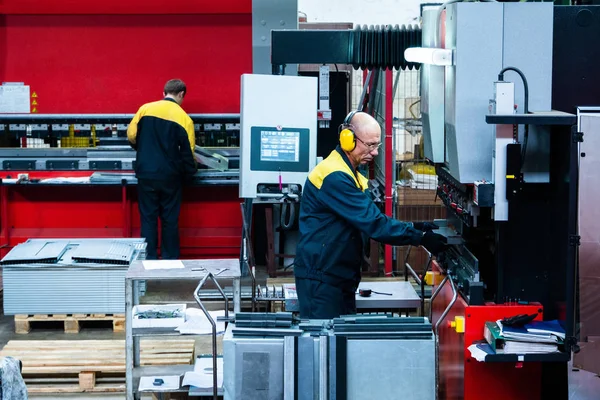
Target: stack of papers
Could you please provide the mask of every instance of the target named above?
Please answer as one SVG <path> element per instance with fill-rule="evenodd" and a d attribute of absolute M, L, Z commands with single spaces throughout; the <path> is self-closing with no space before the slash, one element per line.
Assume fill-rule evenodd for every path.
<path fill-rule="evenodd" d="M 499 321 L 494 322 L 486 322 L 484 330 L 484 338 L 494 352 L 498 354 L 541 354 L 558 352 L 564 338 L 564 330 L 562 330 L 562 338 L 560 329 L 555 328 L 561 325 L 557 322 L 543 322 L 527 324 L 523 327 L 505 326 Z M 555 329 L 551 331 L 548 324 Z"/>
<path fill-rule="evenodd" d="M 546 334 L 551 335 L 563 340 L 565 339 L 565 330 L 562 324 L 557 320 L 550 321 L 534 321 L 531 323 L 525 325 L 526 330 L 530 333 L 539 334 Z"/>
<path fill-rule="evenodd" d="M 528 331 L 525 327 L 521 327 L 503 326 L 501 322 L 497 320 L 497 323 L 500 328 L 500 332 L 505 340 L 514 340 L 526 342 L 547 343 L 558 343 L 559 339 L 558 337 L 550 333 L 546 332 L 532 332 Z"/>
<path fill-rule="evenodd" d="M 558 347 L 556 344 L 542 343 L 520 341 L 506 340 L 504 346 L 504 354 L 533 354 L 552 353 L 558 351 Z"/>

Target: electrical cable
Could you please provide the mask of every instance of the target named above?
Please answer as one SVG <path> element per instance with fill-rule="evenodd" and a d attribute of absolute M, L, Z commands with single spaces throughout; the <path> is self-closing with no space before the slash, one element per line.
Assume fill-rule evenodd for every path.
<path fill-rule="evenodd" d="M 283 230 L 290 230 L 293 226 L 295 222 L 297 211 L 296 209 L 298 204 L 300 204 L 301 200 L 301 194 L 300 190 L 293 190 L 292 193 L 296 195 L 296 198 L 291 197 L 287 194 L 284 194 L 281 210 L 280 221 L 280 225 Z M 286 215 L 288 212 L 288 206 L 289 208 L 289 216 L 286 222 Z"/>
<path fill-rule="evenodd" d="M 513 71 L 517 73 L 521 78 L 523 82 L 524 92 L 524 113 L 525 115 L 529 113 L 528 107 L 529 97 L 529 92 L 527 79 L 521 70 L 515 67 L 510 67 L 510 66 L 502 69 L 498 75 L 498 81 L 504 81 L 504 73 L 508 71 Z M 521 169 L 523 168 L 526 152 L 528 140 L 528 136 L 529 132 L 528 124 L 525 124 L 524 132 L 524 136 L 522 148 L 521 153 Z"/>
<path fill-rule="evenodd" d="M 420 99 L 410 104 L 409 109 L 409 111 L 411 115 L 414 119 L 418 119 L 418 118 L 414 113 L 411 108 L 422 101 Z"/>
<path fill-rule="evenodd" d="M 284 201 L 281 208 L 280 225 L 283 230 L 290 230 L 294 224 L 295 220 L 296 210 L 296 206 L 295 202 Z M 286 216 L 288 209 L 289 205 L 289 217 L 287 222 L 286 220 Z"/>

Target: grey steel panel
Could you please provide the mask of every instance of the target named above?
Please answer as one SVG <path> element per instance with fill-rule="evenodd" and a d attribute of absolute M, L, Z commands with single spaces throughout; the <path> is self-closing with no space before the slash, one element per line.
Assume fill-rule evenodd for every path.
<path fill-rule="evenodd" d="M 284 337 L 284 382 L 283 387 L 284 391 L 283 400 L 295 400 L 296 383 L 295 374 L 295 367 L 297 360 L 297 338 L 290 336 Z"/>
<path fill-rule="evenodd" d="M 87 157 L 87 149 L 65 149 L 61 148 L 51 149 L 46 148 L 42 149 L 28 148 L 24 149 L 18 148 L 4 148 L 0 150 L 0 158 L 25 157 L 41 158 L 42 157 L 68 157 L 83 158 Z"/>
<path fill-rule="evenodd" d="M 486 124 L 484 116 L 488 113 L 488 106 L 493 90 L 493 83 L 503 67 L 512 66 L 524 72 L 528 81 L 530 91 L 529 110 L 538 111 L 549 111 L 551 95 L 553 5 L 549 3 L 514 4 L 486 2 L 482 3 L 462 3 L 452 4 L 447 7 L 446 22 L 446 48 L 455 49 L 455 65 L 446 68 L 445 114 L 446 146 L 446 161 L 451 174 L 461 183 L 472 183 L 477 180 L 493 181 L 492 170 L 492 160 L 494 145 L 494 128 Z M 532 130 L 527 154 L 532 154 L 525 166 L 525 174 L 529 181 L 545 181 L 547 175 L 539 172 L 539 165 L 546 164 L 548 143 L 536 131 Z M 513 72 L 506 72 L 504 79 L 515 82 L 516 102 L 519 106 L 518 112 L 523 113 L 523 85 L 520 78 Z M 533 19 L 537 24 L 531 25 Z"/>
<path fill-rule="evenodd" d="M 298 4 L 297 0 L 282 1 L 274 0 L 252 0 L 252 36 L 253 68 L 252 72 L 255 74 L 272 74 L 271 55 L 271 30 L 278 29 L 285 29 L 298 30 Z M 297 75 L 298 65 L 287 65 L 285 75 Z"/>
<path fill-rule="evenodd" d="M 73 253 L 72 259 L 78 262 L 91 263 L 116 263 L 129 265 L 132 260 L 135 249 L 131 244 L 114 241 L 111 242 L 95 243 L 87 242 L 81 243 Z"/>
<path fill-rule="evenodd" d="M 598 306 L 600 299 L 600 209 L 598 202 L 600 191 L 600 177 L 598 173 L 600 169 L 600 107 L 595 114 L 581 114 L 579 130 L 584 133 L 584 140 L 580 146 L 580 157 L 579 194 L 579 234 L 581 238 L 579 275 L 581 314 L 581 335 L 582 341 L 587 341 L 591 338 L 600 336 L 600 310 Z M 592 358 L 599 359 L 600 355 L 597 350 L 595 355 L 591 357 L 594 351 L 594 346 L 587 346 L 581 350 L 588 356 L 578 355 L 580 359 Z M 587 368 L 592 371 L 599 372 L 591 367 L 588 359 Z"/>
<path fill-rule="evenodd" d="M 318 363 L 315 361 L 318 360 L 318 347 L 315 346 L 315 340 L 311 337 L 302 337 L 298 339 L 298 351 L 297 376 L 297 380 L 302 386 L 298 391 L 297 400 L 314 400 L 318 398 L 318 375 L 317 371 Z"/>
<path fill-rule="evenodd" d="M 223 339 L 224 369 L 223 382 L 224 400 L 252 399 L 283 400 L 283 389 L 284 359 L 283 338 L 233 338 L 232 331 L 235 325 L 230 323 Z M 261 379 L 263 375 L 258 375 L 252 370 L 258 370 L 267 375 L 265 380 Z M 255 382 L 249 380 L 246 374 L 256 377 Z M 251 355 L 258 355 L 256 358 Z M 263 362 L 259 365 L 259 360 Z"/>
<path fill-rule="evenodd" d="M 435 163 L 441 163 L 445 161 L 444 156 L 444 81 L 445 67 L 425 64 L 423 64 L 420 69 L 421 79 L 421 110 L 423 127 L 424 145 L 424 156 Z M 437 9 L 428 9 L 423 11 L 422 46 L 427 48 L 436 47 L 436 43 Z"/>
<path fill-rule="evenodd" d="M 492 181 L 493 128 L 486 124 L 484 116 L 488 113 L 488 106 L 493 90 L 493 84 L 502 68 L 503 9 L 502 3 L 458 3 L 448 5 L 446 13 L 446 33 L 445 40 L 446 48 L 455 49 L 455 65 L 446 67 L 445 107 L 446 135 L 446 159 L 451 174 L 462 183 L 470 183 L 484 179 Z"/>
<path fill-rule="evenodd" d="M 30 242 L 28 241 L 15 247 L 4 257 L 0 263 L 4 265 L 11 264 L 34 263 L 56 263 L 67 249 L 68 241 L 44 241 Z"/>
<path fill-rule="evenodd" d="M 356 340 L 348 339 L 347 344 L 347 400 L 378 399 L 397 400 L 435 400 L 435 348 L 433 339 L 425 340 Z"/>
<path fill-rule="evenodd" d="M 519 68 L 525 75 L 528 83 L 529 93 L 528 108 L 530 112 L 551 111 L 552 85 L 553 28 L 554 22 L 553 15 L 554 5 L 550 3 L 532 3 L 522 4 L 504 3 L 504 24 L 503 67 L 513 66 Z M 550 144 L 550 137 L 546 128 L 531 126 L 529 132 L 529 136 L 523 171 L 525 181 L 532 183 L 549 182 Z M 524 104 L 524 88 L 520 77 L 514 71 L 507 71 L 504 76 L 504 80 L 515 82 L 515 101 L 519 106 L 518 113 L 522 113 Z M 520 135 L 519 140 L 523 143 L 523 127 L 520 127 Z"/>
<path fill-rule="evenodd" d="M 520 69 L 527 78 L 529 89 L 529 111 L 550 111 L 552 95 L 551 84 L 552 80 L 553 14 L 554 5 L 550 2 L 537 4 L 532 2 L 524 4 L 510 3 L 504 3 L 503 60 L 503 67 L 513 66 Z M 519 107 L 518 113 L 523 113 L 523 101 L 524 91 L 522 82 L 518 74 L 512 71 L 507 71 L 504 76 L 506 81 L 511 81 L 515 83 L 515 100 Z"/>

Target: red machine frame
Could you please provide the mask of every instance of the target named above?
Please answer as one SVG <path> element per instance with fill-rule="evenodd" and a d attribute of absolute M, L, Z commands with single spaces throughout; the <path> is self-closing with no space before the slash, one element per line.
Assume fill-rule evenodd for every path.
<path fill-rule="evenodd" d="M 448 400 L 473 400 L 485 398 L 487 400 L 541 399 L 542 375 L 541 362 L 480 362 L 472 358 L 468 348 L 474 341 L 483 340 L 484 323 L 520 314 L 530 314 L 539 313 L 535 320 L 543 320 L 543 310 L 540 304 L 521 305 L 517 303 L 503 304 L 488 303 L 480 306 L 469 306 L 459 294 L 456 301 L 438 327 L 439 355 L 438 363 L 439 373 L 439 397 Z M 432 323 L 436 324 L 452 300 L 454 295 L 450 282 L 446 282 L 432 302 Z M 464 333 L 459 333 L 451 323 L 456 317 L 464 318 Z M 434 260 L 431 269 L 438 274 L 443 272 Z"/>

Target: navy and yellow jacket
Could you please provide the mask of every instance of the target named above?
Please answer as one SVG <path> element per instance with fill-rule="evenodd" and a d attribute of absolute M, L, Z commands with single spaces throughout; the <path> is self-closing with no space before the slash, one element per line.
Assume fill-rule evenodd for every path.
<path fill-rule="evenodd" d="M 318 280 L 329 284 L 355 286 L 360 280 L 360 273 L 363 256 L 363 245 L 362 234 L 381 242 L 393 245 L 419 245 L 423 233 L 413 228 L 411 224 L 392 219 L 381 212 L 366 193 L 368 180 L 360 174 L 355 173 L 345 153 L 339 147 L 311 171 L 305 185 L 300 206 L 299 223 L 300 236 L 296 252 L 294 274 L 298 277 Z"/>
<path fill-rule="evenodd" d="M 195 135 L 193 121 L 175 101 L 169 98 L 160 100 L 142 105 L 133 118 L 127 129 L 127 137 L 133 148 L 137 150 L 135 171 L 137 178 L 165 180 L 188 178 L 198 170 L 193 155 L 195 144 Z"/>

